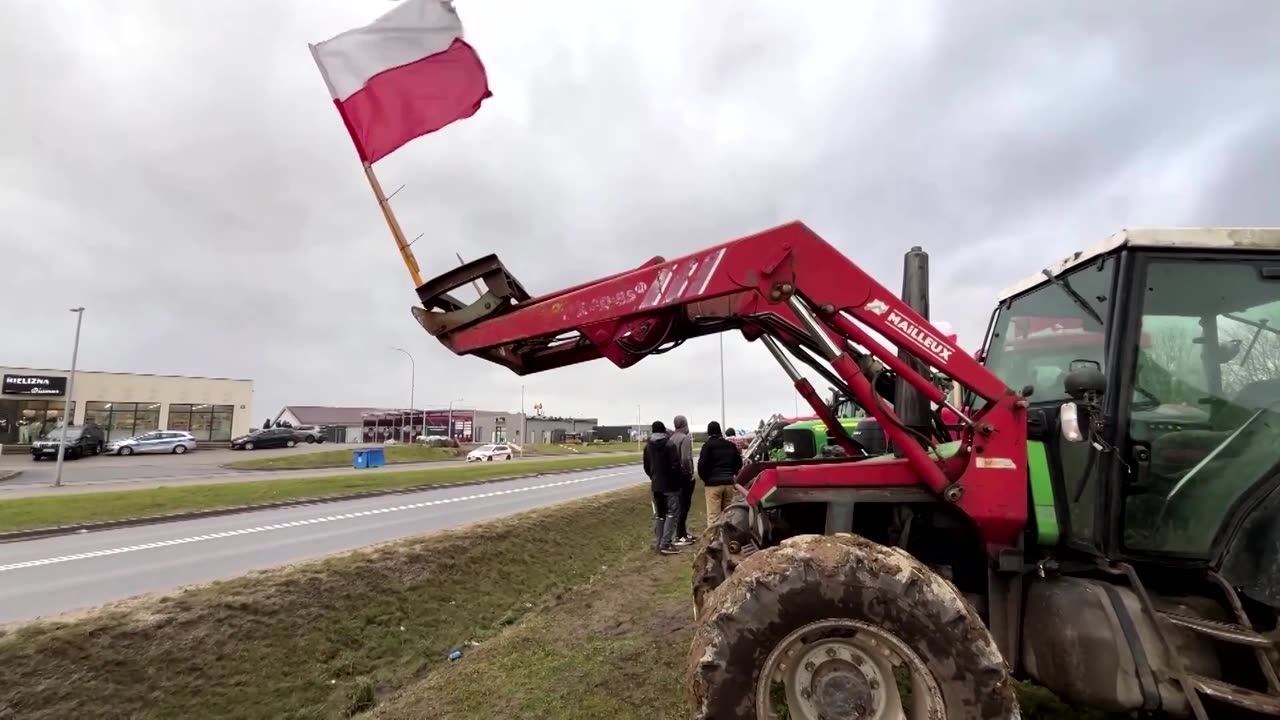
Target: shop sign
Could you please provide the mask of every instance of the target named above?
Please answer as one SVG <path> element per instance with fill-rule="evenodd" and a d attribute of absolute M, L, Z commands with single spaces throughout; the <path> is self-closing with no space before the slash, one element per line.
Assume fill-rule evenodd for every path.
<path fill-rule="evenodd" d="M 66 394 L 67 377 L 61 376 L 13 375 L 5 374 L 0 392 L 4 394 L 52 396 L 62 396 Z"/>

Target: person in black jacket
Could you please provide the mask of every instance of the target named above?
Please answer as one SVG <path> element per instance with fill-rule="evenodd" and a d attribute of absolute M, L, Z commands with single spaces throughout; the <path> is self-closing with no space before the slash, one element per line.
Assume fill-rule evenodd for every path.
<path fill-rule="evenodd" d="M 664 424 L 658 420 L 652 424 L 650 438 L 643 451 L 643 464 L 645 473 L 650 478 L 654 519 L 655 548 L 662 554 L 672 555 L 680 552 L 673 544 L 677 522 L 681 511 L 681 490 L 683 482 L 678 446 L 671 443 Z"/>
<path fill-rule="evenodd" d="M 706 502 L 707 521 L 709 525 L 714 522 L 718 515 L 733 501 L 735 492 L 734 481 L 743 464 L 742 456 L 736 445 L 723 436 L 720 424 L 716 421 L 711 421 L 707 429 L 708 439 L 702 446 L 698 457 L 697 471 L 703 482 Z"/>

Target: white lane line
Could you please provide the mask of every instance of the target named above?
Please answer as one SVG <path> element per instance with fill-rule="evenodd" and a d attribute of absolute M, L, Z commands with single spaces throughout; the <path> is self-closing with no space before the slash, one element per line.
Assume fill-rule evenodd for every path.
<path fill-rule="evenodd" d="M 632 474 L 634 470 L 570 479 L 529 486 L 497 490 L 458 497 L 447 498 L 308 519 L 154 542 L 9 564 L 0 566 L 1 572 L 158 548 L 330 522 L 476 500 L 569 485 Z"/>

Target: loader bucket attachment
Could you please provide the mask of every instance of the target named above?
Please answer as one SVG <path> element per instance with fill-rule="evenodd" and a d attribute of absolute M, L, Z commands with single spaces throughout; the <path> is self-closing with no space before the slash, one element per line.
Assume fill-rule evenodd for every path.
<path fill-rule="evenodd" d="M 511 275 L 496 255 L 491 254 L 461 265 L 426 282 L 416 290 L 423 307 L 413 307 L 414 318 L 434 337 L 444 340 L 449 334 L 484 320 L 501 315 L 530 297 L 518 280 Z M 480 298 L 467 305 L 451 294 L 464 286 L 481 280 L 485 286 Z"/>

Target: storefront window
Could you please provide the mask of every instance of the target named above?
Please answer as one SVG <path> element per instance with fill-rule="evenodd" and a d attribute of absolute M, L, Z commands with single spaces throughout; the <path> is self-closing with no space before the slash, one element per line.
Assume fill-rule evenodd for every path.
<path fill-rule="evenodd" d="M 0 399 L 0 445 L 7 444 L 12 444 L 17 442 L 17 409 L 16 402 L 11 400 L 4 400 Z"/>
<path fill-rule="evenodd" d="M 231 439 L 234 405 L 186 404 L 172 404 L 169 410 L 167 429 L 172 430 L 189 432 L 198 440 L 226 441 Z"/>
<path fill-rule="evenodd" d="M 27 444 L 42 438 L 51 430 L 61 425 L 65 402 L 59 398 L 54 400 L 0 400 L 0 443 Z M 71 403 L 71 411 L 74 418 L 75 404 Z"/>
<path fill-rule="evenodd" d="M 85 420 L 86 424 L 95 424 L 102 428 L 104 432 L 111 426 L 111 403 L 91 401 L 87 403 L 86 407 Z"/>
<path fill-rule="evenodd" d="M 159 429 L 160 403 L 139 403 L 137 407 L 133 432 L 136 435 L 155 431 Z"/>
<path fill-rule="evenodd" d="M 191 432 L 191 404 L 170 404 L 167 425 L 167 430 Z"/>
<path fill-rule="evenodd" d="M 106 403 L 109 405 L 110 419 L 109 425 L 105 426 L 107 431 L 106 437 L 108 441 L 118 440 L 132 437 L 136 411 L 136 403 Z"/>
<path fill-rule="evenodd" d="M 94 423 L 100 426 L 106 434 L 107 441 L 119 440 L 158 430 L 160 403 L 105 402 L 97 401 L 87 403 L 85 417 L 86 423 Z"/>
<path fill-rule="evenodd" d="M 212 414 L 209 410 L 209 405 L 197 405 L 193 407 L 191 415 L 191 427 L 190 432 L 194 435 L 197 440 L 205 440 L 210 439 L 212 423 Z"/>
<path fill-rule="evenodd" d="M 230 405 L 214 405 L 212 412 L 212 419 L 210 440 L 217 441 L 225 441 L 230 440 L 232 432 L 232 424 L 234 407 Z"/>

